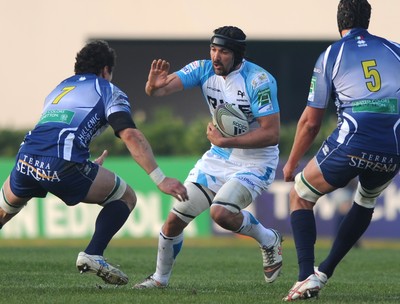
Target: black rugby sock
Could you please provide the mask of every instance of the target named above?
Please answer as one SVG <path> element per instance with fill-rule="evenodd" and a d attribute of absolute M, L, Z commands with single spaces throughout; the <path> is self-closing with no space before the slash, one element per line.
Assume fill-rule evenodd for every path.
<path fill-rule="evenodd" d="M 314 215 L 312 210 L 297 210 L 292 213 L 290 219 L 296 248 L 299 267 L 299 274 L 298 281 L 303 281 L 309 276 L 314 273 L 314 247 L 316 239 L 316 227 Z"/>
<path fill-rule="evenodd" d="M 119 200 L 108 203 L 102 210 L 101 210 L 96 220 L 95 231 L 93 236 L 89 244 L 85 250 L 86 253 L 92 255 L 102 255 L 108 244 L 112 238 L 125 223 L 130 213 L 129 209 L 125 203 Z"/>
<path fill-rule="evenodd" d="M 371 221 L 374 210 L 373 208 L 366 208 L 361 206 L 354 202 L 353 205 L 343 220 L 340 226 L 328 257 L 319 265 L 319 270 L 324 273 L 329 277 L 331 277 L 336 267 L 348 252 L 357 242 L 368 227 Z"/>

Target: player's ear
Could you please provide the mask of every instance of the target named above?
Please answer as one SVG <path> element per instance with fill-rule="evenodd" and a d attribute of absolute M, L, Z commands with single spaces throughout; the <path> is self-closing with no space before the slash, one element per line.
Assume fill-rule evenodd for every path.
<path fill-rule="evenodd" d="M 101 77 L 109 81 L 111 81 L 112 75 L 111 68 L 109 66 L 105 66 L 105 67 L 101 69 L 100 77 Z"/>

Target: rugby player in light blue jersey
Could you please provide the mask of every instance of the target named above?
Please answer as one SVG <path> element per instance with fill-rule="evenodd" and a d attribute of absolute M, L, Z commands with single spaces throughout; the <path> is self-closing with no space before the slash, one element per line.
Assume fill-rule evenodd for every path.
<path fill-rule="evenodd" d="M 161 230 L 159 240 L 156 272 L 133 287 L 138 288 L 154 288 L 167 286 L 170 278 L 175 259 L 181 248 L 183 241 L 183 231 L 188 224 L 201 213 L 210 208 L 210 215 L 215 222 L 224 229 L 254 238 L 259 243 L 263 259 L 263 268 L 265 281 L 270 283 L 276 280 L 282 268 L 281 235 L 276 230 L 265 228 L 246 208 L 273 182 L 278 161 L 278 147 L 280 124 L 276 82 L 273 76 L 261 67 L 244 59 L 246 44 L 245 40 L 246 36 L 241 29 L 231 26 L 225 26 L 215 30 L 211 39 L 210 52 L 210 60 L 198 60 L 187 65 L 177 72 L 169 74 L 169 62 L 159 59 L 152 62 L 145 93 L 151 96 L 163 96 L 200 86 L 212 116 L 218 104 L 227 103 L 237 105 L 247 117 L 250 127 L 250 132 L 238 136 L 226 138 L 210 123 L 207 129 L 207 136 L 211 143 L 211 147 L 196 164 L 187 177 L 185 185 L 188 190 L 189 200 L 185 202 L 176 201 Z"/>
<path fill-rule="evenodd" d="M 399 172 L 400 152 L 400 119 L 399 110 L 400 88 L 400 46 L 383 38 L 372 35 L 367 31 L 370 19 L 371 7 L 367 0 L 341 0 L 338 5 L 337 18 L 341 39 L 327 48 L 320 56 L 315 65 L 307 105 L 299 121 L 291 153 L 283 170 L 285 181 L 295 181 L 290 194 L 291 224 L 298 257 L 299 271 L 298 280 L 283 300 L 290 301 L 315 297 L 333 274 L 335 268 L 369 226 L 377 198 Z M 353 204 L 340 226 L 328 257 L 314 270 L 314 244 L 316 240 L 316 229 L 313 208 L 318 199 L 325 194 L 347 185 L 352 179 L 358 177 L 359 181 Z M 338 121 L 337 127 L 325 141 L 316 155 L 298 175 L 294 174 L 297 165 L 314 140 L 319 131 L 328 102 L 334 102 L 337 107 Z"/>
<path fill-rule="evenodd" d="M 76 265 L 80 273 L 89 272 L 95 273 L 107 283 L 119 285 L 127 284 L 128 278 L 122 271 L 106 262 L 102 254 L 112 238 L 123 225 L 136 204 L 136 195 L 132 188 L 123 180 L 114 173 L 101 166 L 106 156 L 106 151 L 94 162 L 89 160 L 89 145 L 93 138 L 101 133 L 110 124 L 116 135 L 122 139 L 134 160 L 149 174 L 160 190 L 175 197 L 179 200 L 187 200 L 186 188 L 176 179 L 165 177 L 154 158 L 151 147 L 145 137 L 136 127 L 132 119 L 130 105 L 127 95 L 110 82 L 115 62 L 115 51 L 104 41 L 92 41 L 82 48 L 76 57 L 75 68 L 75 75 L 63 81 L 46 97 L 41 117 L 34 129 L 27 134 L 19 150 L 14 168 L 1 189 L 0 200 L 0 228 L 19 212 L 32 197 L 44 197 L 50 192 L 65 202 L 69 207 L 81 202 L 103 206 L 96 220 L 94 235 L 86 249 L 78 254 Z"/>

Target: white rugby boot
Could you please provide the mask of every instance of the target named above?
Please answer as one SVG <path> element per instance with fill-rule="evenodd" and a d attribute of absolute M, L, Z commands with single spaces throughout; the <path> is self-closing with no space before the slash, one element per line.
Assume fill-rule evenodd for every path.
<path fill-rule="evenodd" d="M 320 289 L 321 289 L 327 284 L 328 280 L 328 278 L 326 274 L 320 271 L 319 271 L 317 266 L 315 266 L 314 269 L 314 273 L 317 277 L 319 279 L 320 285 Z"/>
<path fill-rule="evenodd" d="M 296 282 L 290 290 L 287 296 L 283 298 L 283 301 L 289 301 L 302 300 L 317 297 L 321 288 L 320 286 L 320 282 L 318 278 L 315 274 L 313 274 L 303 281 L 300 281 Z"/>
<path fill-rule="evenodd" d="M 152 275 L 149 275 L 145 280 L 140 283 L 135 284 L 133 287 L 135 289 L 142 289 L 159 288 L 166 288 L 167 286 L 166 284 L 162 284 L 162 283 L 154 279 Z"/>
<path fill-rule="evenodd" d="M 269 229 L 276 235 L 276 240 L 274 244 L 270 247 L 264 246 L 260 247 L 262 255 L 263 261 L 264 278 L 267 283 L 271 283 L 275 281 L 279 275 L 281 271 L 283 263 L 282 260 L 282 242 L 283 240 L 281 234 L 277 231 L 273 229 Z"/>
<path fill-rule="evenodd" d="M 123 285 L 127 284 L 129 280 L 127 275 L 117 268 L 106 262 L 106 260 L 103 256 L 86 254 L 85 252 L 80 252 L 77 259 L 76 263 L 76 267 L 77 267 L 81 274 L 88 272 L 94 273 L 102 279 L 105 283 L 117 285 Z"/>

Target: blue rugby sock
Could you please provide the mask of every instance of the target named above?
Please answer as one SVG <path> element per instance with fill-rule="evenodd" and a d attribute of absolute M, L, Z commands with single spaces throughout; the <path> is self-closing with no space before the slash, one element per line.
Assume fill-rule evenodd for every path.
<path fill-rule="evenodd" d="M 316 228 L 314 215 L 312 210 L 295 210 L 290 216 L 292 231 L 294 238 L 296 248 L 299 267 L 299 274 L 298 281 L 303 281 L 309 276 L 314 273 L 314 247 L 316 239 Z"/>
<path fill-rule="evenodd" d="M 336 267 L 348 252 L 356 243 L 368 227 L 371 221 L 374 210 L 373 208 L 365 208 L 353 202 L 353 206 L 343 220 L 340 226 L 328 257 L 322 262 L 318 268 L 329 277 L 331 277 Z"/>
<path fill-rule="evenodd" d="M 86 253 L 92 255 L 101 255 L 102 257 L 104 251 L 114 235 L 116 234 L 126 221 L 130 213 L 129 209 L 125 203 L 119 200 L 117 200 L 109 203 L 101 210 L 96 220 L 95 231 L 91 240 L 89 244 L 85 250 Z"/>

